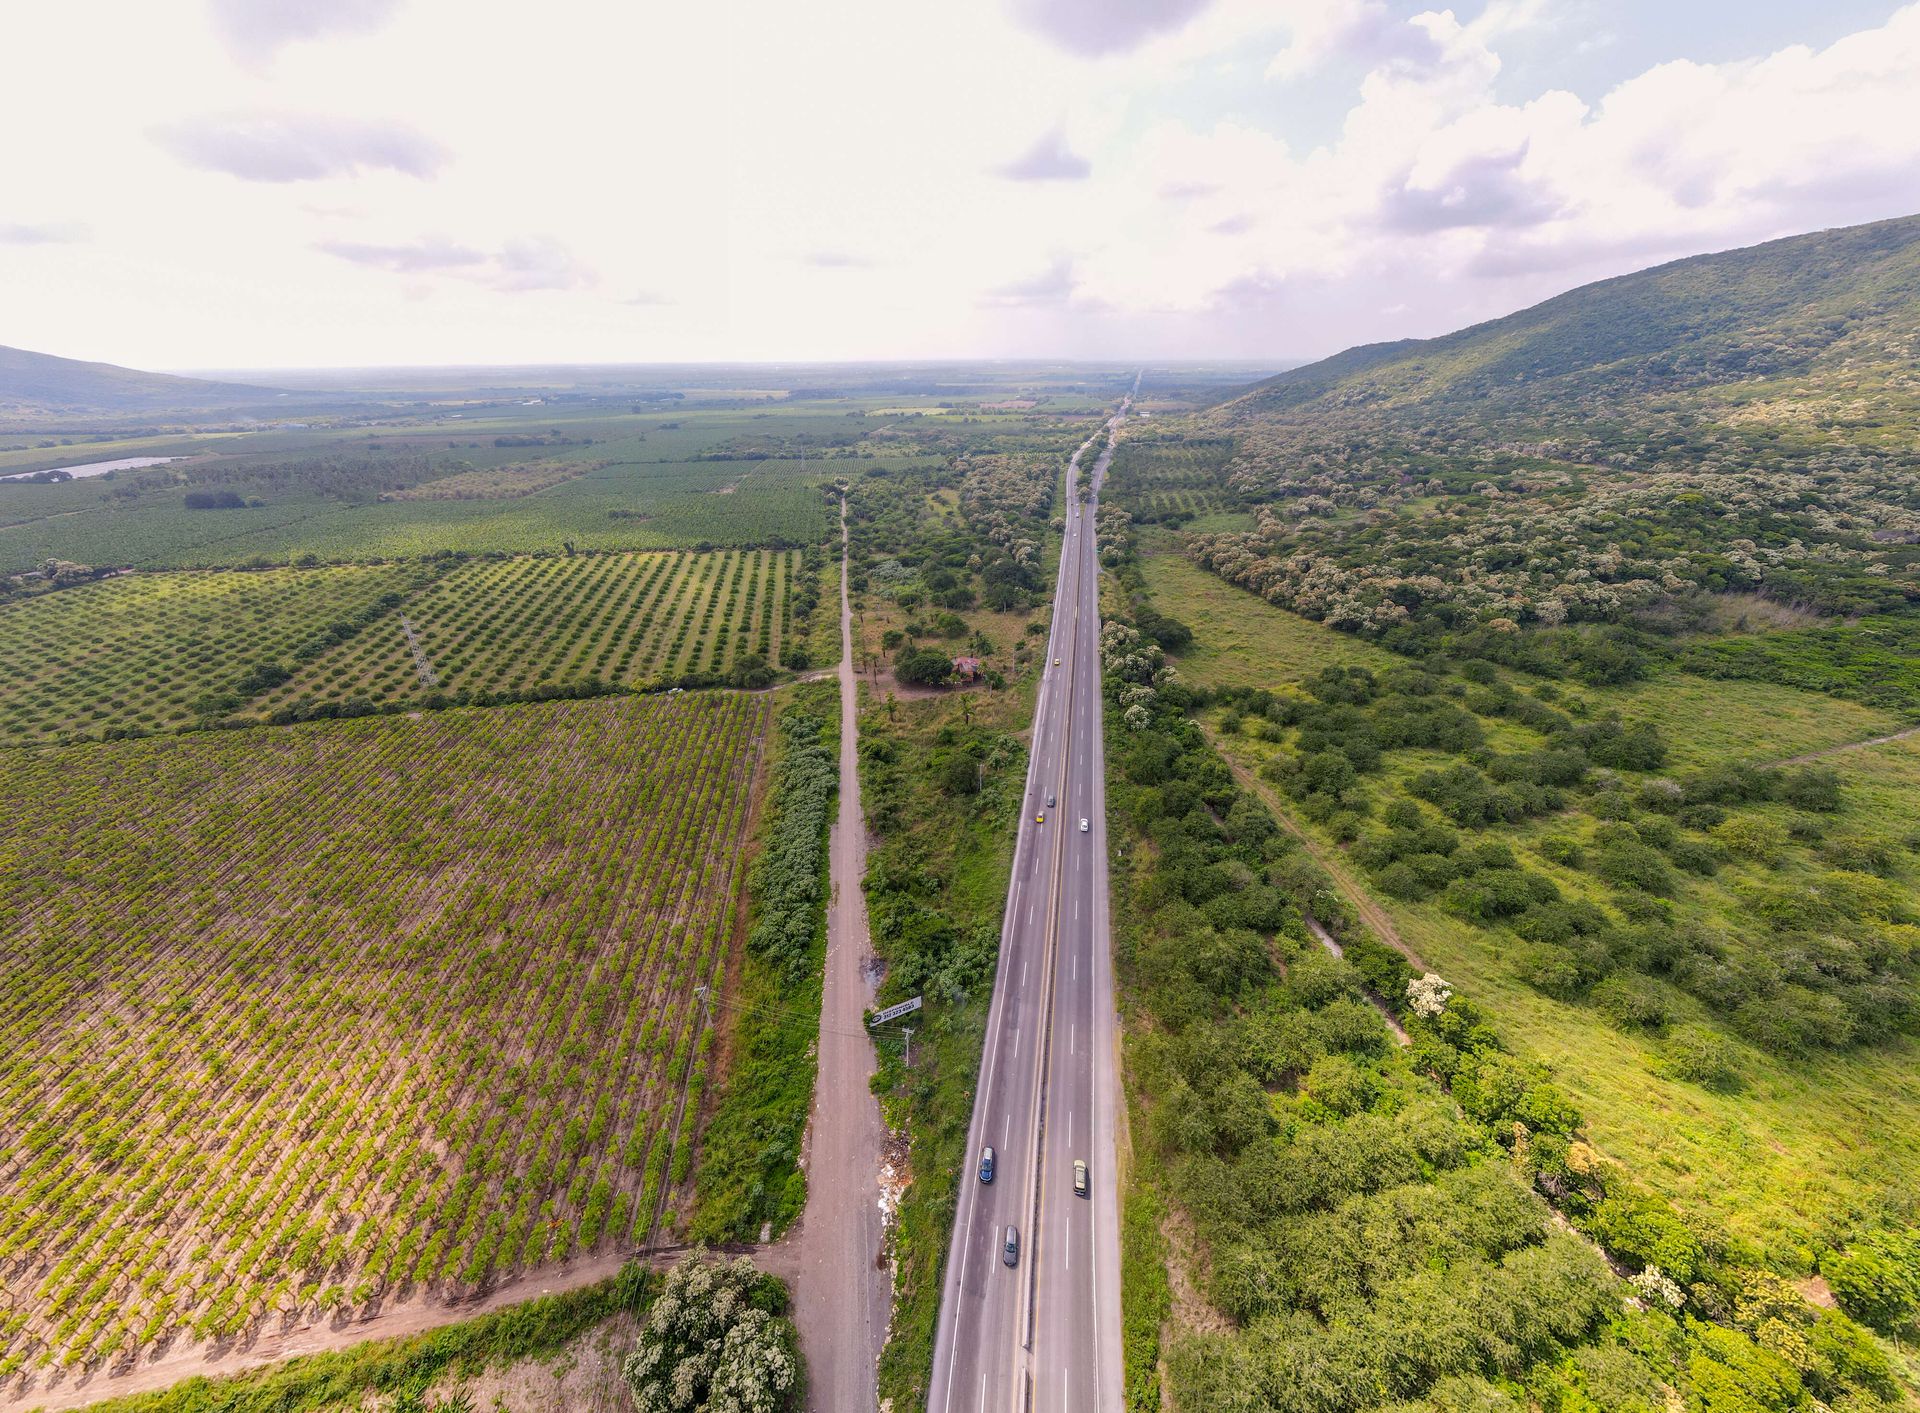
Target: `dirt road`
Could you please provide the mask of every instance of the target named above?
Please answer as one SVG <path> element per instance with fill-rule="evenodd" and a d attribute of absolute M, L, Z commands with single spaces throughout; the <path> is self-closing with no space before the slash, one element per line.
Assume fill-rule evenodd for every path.
<path fill-rule="evenodd" d="M 336 1350 L 373 1340 L 417 1334 L 545 1295 L 578 1289 L 613 1277 L 632 1253 L 614 1251 L 504 1284 L 480 1299 L 454 1303 L 425 1298 L 389 1305 L 372 1315 L 339 1323 L 301 1323 L 287 1330 L 262 1333 L 245 1346 L 210 1345 L 178 1341 L 157 1357 L 146 1357 L 124 1372 L 95 1371 L 75 1381 L 63 1377 L 51 1386 L 37 1385 L 22 1398 L 0 1403 L 3 1408 L 23 1407 L 54 1413 L 109 1399 L 164 1388 L 196 1376 L 218 1377 L 307 1354 Z M 675 1258 L 663 1253 L 658 1259 L 665 1263 Z"/>
<path fill-rule="evenodd" d="M 867 845 L 858 778 L 857 694 L 845 552 L 847 530 L 842 502 L 840 791 L 830 847 L 832 886 L 814 1104 L 805 1145 L 808 1199 L 793 1246 L 795 1313 L 809 1375 L 810 1407 L 825 1413 L 870 1413 L 877 1405 L 876 1363 L 886 1336 L 892 1285 L 883 1258 L 880 1167 L 886 1132 L 869 1082 L 875 1067 L 874 1050 L 864 1031 L 863 1014 L 873 1001 L 874 988 L 868 969 L 870 950 L 863 890 Z"/>

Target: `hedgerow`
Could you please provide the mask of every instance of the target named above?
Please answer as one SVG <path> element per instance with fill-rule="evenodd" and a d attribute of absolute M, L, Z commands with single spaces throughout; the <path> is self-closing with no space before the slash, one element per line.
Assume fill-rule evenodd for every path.
<path fill-rule="evenodd" d="M 764 1222 L 777 1234 L 798 1216 L 805 1202 L 806 1177 L 799 1169 L 800 1148 L 813 1096 L 825 931 L 827 831 L 838 782 L 834 759 L 836 733 L 828 696 L 823 695 L 780 715 L 781 752 L 769 796 L 773 805 L 762 835 L 767 841 L 750 887 L 754 925 L 735 995 L 726 1089 L 702 1135 L 696 1211 L 690 1227 L 697 1240 L 756 1239 Z"/>

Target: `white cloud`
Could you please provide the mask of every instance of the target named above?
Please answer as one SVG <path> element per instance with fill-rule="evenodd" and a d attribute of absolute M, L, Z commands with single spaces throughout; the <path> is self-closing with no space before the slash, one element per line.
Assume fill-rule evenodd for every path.
<path fill-rule="evenodd" d="M 316 248 L 339 259 L 393 273 L 413 276 L 446 273 L 505 292 L 582 289 L 597 284 L 598 274 L 558 241 L 548 237 L 515 239 L 491 254 L 438 236 L 413 241 L 386 243 L 333 240 L 319 242 Z M 661 301 L 634 297 L 628 303 Z"/>
<path fill-rule="evenodd" d="M 1297 14 L 1287 46 L 1272 58 L 1267 71 L 1269 77 L 1281 79 L 1303 78 L 1335 58 L 1363 63 L 1370 68 L 1389 63 L 1417 67 L 1434 64 L 1442 57 L 1434 38 L 1425 27 L 1394 17 L 1384 0 L 1316 0 Z"/>
<path fill-rule="evenodd" d="M 841 270 L 864 269 L 872 268 L 876 262 L 870 257 L 855 252 L 844 250 L 824 249 L 807 252 L 802 258 L 807 265 L 820 269 Z"/>
<path fill-rule="evenodd" d="M 478 250 L 439 238 L 430 238 L 409 242 L 387 244 L 340 240 L 320 241 L 315 248 L 351 262 L 397 273 L 416 274 L 429 271 L 467 268 L 483 263 L 487 257 Z"/>
<path fill-rule="evenodd" d="M 246 181 L 277 183 L 314 180 L 384 169 L 419 178 L 433 177 L 450 159 L 445 149 L 404 122 L 343 118 L 324 115 L 260 111 L 239 111 L 185 118 L 153 128 L 151 135 L 158 144 L 187 166 L 228 174 Z"/>
<path fill-rule="evenodd" d="M 493 275 L 488 282 L 496 289 L 514 292 L 552 290 L 572 290 L 588 288 L 598 283 L 598 273 L 559 241 L 549 236 L 509 241 L 495 259 Z"/>
<path fill-rule="evenodd" d="M 235 56 L 250 64 L 258 64 L 272 57 L 283 46 L 291 42 L 374 30 L 388 21 L 402 0 L 208 0 L 209 17 Z"/>
<path fill-rule="evenodd" d="M 1056 257 L 1045 269 L 1036 274 L 1011 281 L 992 287 L 982 296 L 981 303 L 988 306 L 1011 307 L 1063 304 L 1074 295 L 1076 282 L 1072 261 L 1064 257 Z"/>
<path fill-rule="evenodd" d="M 90 229 L 81 222 L 41 222 L 37 223 L 0 223 L 0 244 L 19 245 L 76 244 L 87 241 L 91 235 Z"/>
<path fill-rule="evenodd" d="M 1213 0 L 1011 0 L 1010 11 L 1020 23 L 1065 49 L 1081 55 L 1103 55 L 1130 49 L 1151 37 L 1180 29 L 1209 7 Z"/>
<path fill-rule="evenodd" d="M 1027 181 L 1083 180 L 1092 174 L 1091 162 L 1071 150 L 1062 131 L 1056 129 L 1045 134 L 1030 148 L 1019 157 L 998 167 L 999 174 L 1011 180 Z"/>
<path fill-rule="evenodd" d="M 0 151 L 0 270 L 11 344 L 161 367 L 288 363 L 886 357 L 1024 354 L 1280 355 L 1325 352 L 1355 341 L 1441 331 L 1643 263 L 1800 230 L 1920 210 L 1920 5 L 1841 42 L 1713 64 L 1676 61 L 1574 94 L 1524 85 L 1522 63 L 1549 24 L 1556 56 L 1576 55 L 1606 17 L 1540 0 L 1471 0 L 1422 12 L 1310 0 L 1182 0 L 1115 7 L 1084 0 L 922 7 L 887 0 L 640 7 L 548 0 L 536 21 L 510 0 L 150 1 L 117 9 L 115 44 L 99 45 L 97 12 L 82 6 L 17 6 L 8 39 L 46 62 L 17 66 L 0 93 L 0 128 L 42 136 Z M 139 101 L 76 103 L 70 73 L 84 60 L 93 88 Z"/>

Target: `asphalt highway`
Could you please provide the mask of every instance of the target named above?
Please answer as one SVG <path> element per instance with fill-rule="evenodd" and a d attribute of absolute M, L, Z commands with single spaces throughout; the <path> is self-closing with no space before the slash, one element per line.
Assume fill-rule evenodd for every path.
<path fill-rule="evenodd" d="M 1028 776 L 973 1116 L 942 1295 L 928 1406 L 932 1413 L 1034 1410 L 1104 1413 L 1121 1408 L 1119 1247 L 1114 1124 L 1118 1099 L 1114 1000 L 1109 933 L 1095 517 L 1099 491 L 1131 393 L 1110 421 L 1077 451 L 1068 470 L 1065 527 L 1045 673 L 1036 709 Z M 981 1150 L 993 1146 L 997 1165 L 992 1184 L 977 1178 Z M 1018 1231 L 1017 1263 L 1006 1265 L 1003 1242 L 1009 1225 Z M 1088 1163 L 1088 1195 L 1074 1191 L 1074 1161 Z"/>

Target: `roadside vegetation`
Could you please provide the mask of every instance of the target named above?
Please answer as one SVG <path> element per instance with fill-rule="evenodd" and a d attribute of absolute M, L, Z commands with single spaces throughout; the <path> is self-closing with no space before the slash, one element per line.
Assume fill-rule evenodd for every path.
<path fill-rule="evenodd" d="M 1343 793 L 1366 814 L 1314 802 L 1297 772 L 1309 737 L 1303 724 L 1281 728 L 1264 715 L 1267 696 L 1323 706 L 1303 684 L 1325 670 L 1305 649 L 1319 637 L 1322 663 L 1358 667 L 1367 645 L 1246 598 L 1229 618 L 1211 596 L 1235 592 L 1167 555 L 1142 563 L 1156 602 L 1184 621 L 1233 624 L 1236 635 L 1279 645 L 1273 657 L 1209 655 L 1210 625 L 1176 662 L 1192 686 L 1221 694 L 1204 717 L 1221 749 L 1372 901 L 1410 950 L 1488 1005 L 1519 1052 L 1550 1062 L 1585 1114 L 1591 1140 L 1676 1203 L 1689 1219 L 1753 1245 L 1782 1273 L 1807 1278 L 1859 1234 L 1912 1223 L 1911 1189 L 1920 1176 L 1920 1090 L 1913 1039 L 1901 1025 L 1863 1028 L 1843 1000 L 1849 968 L 1812 966 L 1791 981 L 1767 957 L 1813 945 L 1824 958 L 1858 938 L 1903 937 L 1906 925 L 1822 913 L 1816 945 L 1790 915 L 1754 912 L 1779 892 L 1819 889 L 1829 873 L 1861 876 L 1834 861 L 1833 842 L 1889 841 L 1892 872 L 1863 876 L 1898 906 L 1913 906 L 1910 792 L 1920 786 L 1920 752 L 1909 739 L 1857 751 L 1837 748 L 1899 730 L 1900 719 L 1788 688 L 1701 680 L 1669 671 L 1625 689 L 1560 689 L 1557 709 L 1585 709 L 1589 725 L 1613 711 L 1663 746 L 1668 760 L 1655 772 L 1606 768 L 1612 788 L 1563 787 L 1564 806 L 1550 815 L 1462 827 L 1407 789 L 1416 779 L 1543 742 L 1506 715 L 1480 716 L 1465 705 L 1484 690 L 1453 670 L 1440 677 L 1466 694 L 1432 699 L 1462 709 L 1487 740 L 1472 752 L 1391 747 Z M 1411 807 L 1468 861 L 1489 844 L 1508 850 L 1518 868 L 1551 880 L 1565 907 L 1606 919 L 1599 932 L 1523 937 L 1519 917 L 1479 916 L 1456 907 L 1468 886 L 1448 877 L 1396 897 L 1407 872 L 1459 867 L 1386 848 Z M 1671 946 L 1710 936 L 1733 971 L 1726 987 L 1682 985 L 1693 973 L 1628 962 L 1584 982 L 1547 964 L 1623 927 L 1659 935 Z M 1639 841 L 1647 815 L 1674 826 L 1668 850 L 1652 844 L 1673 887 L 1665 897 L 1602 877 L 1602 850 Z M 1795 785 L 1828 812 L 1763 798 L 1715 805 L 1727 818 L 1631 802 L 1704 783 L 1715 771 L 1765 793 Z M 1673 860 L 1690 841 L 1717 860 L 1712 874 L 1689 873 Z M 1779 1015 L 1740 985 L 1797 986 Z M 1802 766 L 1758 770 L 1772 762 L 1823 749 L 1833 753 Z M 1622 906 L 1660 909 L 1657 927 L 1631 923 Z M 1829 1026 L 1789 1023 L 1838 1000 Z M 1364 658 L 1380 682 L 1411 669 Z M 1501 673 L 1526 695 L 1554 684 Z M 1769 845 L 1771 863 L 1726 848 Z M 1623 819 L 1606 818 L 1618 797 L 1631 803 Z M 1908 981 L 1890 988 L 1896 1006 L 1913 990 Z M 1910 966 L 1906 951 L 1893 952 L 1888 966 Z"/>
<path fill-rule="evenodd" d="M 711 1410 L 715 1413 L 782 1413 L 801 1406 L 805 1383 L 796 1333 L 789 1318 L 787 1288 L 777 1279 L 758 1272 L 748 1258 L 712 1263 L 694 1255 L 669 1272 L 622 1370 L 636 1413 L 680 1413 L 684 1410 Z"/>
<path fill-rule="evenodd" d="M 1508 1047 L 1498 1014 L 1371 935 L 1325 872 L 1216 752 L 1190 712 L 1211 700 L 1164 666 L 1159 646 L 1122 620 L 1106 628 L 1118 956 L 1127 1020 L 1127 1077 L 1135 1154 L 1123 1239 L 1127 1383 L 1132 1407 L 1226 1408 L 1504 1407 L 1518 1394 L 1546 1408 L 1662 1409 L 1677 1395 L 1691 1408 L 1893 1407 L 1903 1395 L 1897 1361 L 1847 1317 L 1812 1305 L 1748 1246 L 1688 1224 L 1639 1177 L 1592 1145 L 1579 1107 L 1544 1065 Z M 1347 707 L 1367 673 L 1332 668 L 1302 700 Z M 1242 724 L 1258 699 L 1237 691 L 1223 706 Z M 1388 1009 L 1409 1040 L 1399 1045 L 1377 1008 Z M 1511 866 L 1489 856 L 1467 878 Z M 1339 942 L 1340 957 L 1311 928 L 1317 921 Z M 1288 729 L 1308 733 L 1311 708 Z"/>
<path fill-rule="evenodd" d="M 1083 427 L 1042 423 L 1028 429 L 993 423 L 941 468 L 919 472 L 880 472 L 854 482 L 850 493 L 857 649 L 863 656 L 861 759 L 863 799 L 873 837 L 865 886 L 874 951 L 885 966 L 878 1005 L 924 995 L 925 1008 L 914 1016 L 910 1069 L 900 1026 L 876 1037 L 880 1063 L 874 1081 L 887 1125 L 906 1140 L 909 1175 L 894 1222 L 895 1305 L 879 1376 L 880 1397 L 899 1409 L 924 1403 L 945 1262 L 999 944 L 1013 845 L 1056 537 L 1051 523 L 1067 458 L 1086 433 Z M 960 655 L 981 658 L 983 673 L 972 687 L 941 690 Z M 949 448 L 962 429 L 938 428 L 929 433 Z M 924 678 L 913 670 L 918 657 L 928 660 Z"/>
<path fill-rule="evenodd" d="M 1752 1383 L 1738 1406 L 1687 1371 L 1659 1377 L 1692 1407 L 1795 1408 L 1840 1397 L 1808 1355 L 1824 1303 L 1891 1339 L 1908 1327 L 1920 1169 L 1920 844 L 1910 659 L 1920 608 L 1920 478 L 1906 331 L 1920 299 L 1920 221 L 1907 219 L 1777 242 L 1607 281 L 1443 339 L 1358 349 L 1270 380 L 1193 418 L 1132 427 L 1116 467 L 1115 519 L 1101 528 L 1142 635 L 1172 655 L 1195 697 L 1193 721 L 1230 769 L 1321 861 L 1342 904 L 1476 1007 L 1520 1061 L 1545 1067 L 1579 1121 L 1566 1151 L 1598 1160 L 1606 1195 L 1590 1209 L 1592 1182 L 1537 1168 L 1533 1186 L 1635 1274 L 1656 1261 L 1613 1204 L 1615 1172 L 1685 1232 L 1707 1277 L 1681 1281 L 1685 1319 L 1742 1330 L 1794 1366 L 1800 1384 Z M 1184 518 L 1162 495 L 1208 480 L 1233 519 Z M 1777 1319 L 1804 1334 L 1805 1348 L 1741 1312 L 1785 1281 Z M 1910 1389 L 1914 1372 L 1897 1347 L 1879 1345 Z M 1464 1111 L 1474 1095 L 1433 1064 Z"/>

